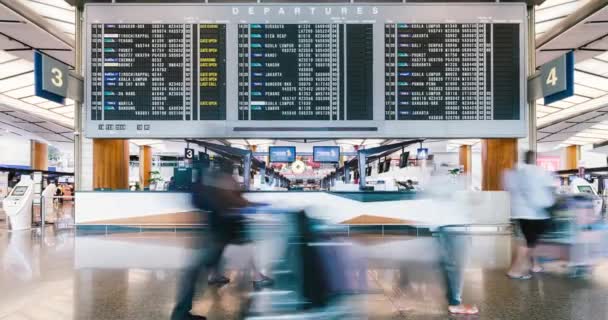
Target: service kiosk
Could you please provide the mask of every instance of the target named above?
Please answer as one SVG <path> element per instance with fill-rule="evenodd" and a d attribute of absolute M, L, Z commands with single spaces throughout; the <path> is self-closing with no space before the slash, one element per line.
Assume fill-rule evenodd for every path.
<path fill-rule="evenodd" d="M 597 215 L 601 214 L 602 207 L 603 203 L 603 199 L 599 196 L 594 188 L 591 183 L 584 179 L 579 177 L 572 180 L 569 186 L 570 192 L 574 194 L 579 194 L 583 193 L 591 195 L 593 199 L 594 211 Z"/>
<path fill-rule="evenodd" d="M 23 175 L 19 183 L 15 186 L 7 197 L 3 201 L 3 207 L 9 221 L 9 228 L 12 230 L 26 230 L 31 228 L 32 222 L 32 205 L 34 194 L 34 183 L 30 176 Z"/>

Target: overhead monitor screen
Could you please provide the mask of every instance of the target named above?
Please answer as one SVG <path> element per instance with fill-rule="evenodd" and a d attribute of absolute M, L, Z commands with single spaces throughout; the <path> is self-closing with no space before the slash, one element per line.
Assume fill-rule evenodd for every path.
<path fill-rule="evenodd" d="M 338 163 L 340 160 L 340 146 L 313 146 L 313 161 L 323 163 Z"/>
<path fill-rule="evenodd" d="M 388 158 L 386 160 L 385 158 L 383 169 L 384 172 L 388 172 L 390 169 L 391 164 L 391 160 L 392 159 Z"/>
<path fill-rule="evenodd" d="M 289 146 L 287 147 L 269 147 L 269 162 L 290 163 L 296 161 L 296 147 Z"/>
<path fill-rule="evenodd" d="M 261 4 L 91 4 L 85 5 L 86 116 L 85 135 L 90 138 L 431 138 L 468 138 L 521 137 L 526 135 L 526 115 L 524 111 L 526 92 L 526 6 L 520 3 L 418 4 Z"/>
<path fill-rule="evenodd" d="M 400 156 L 399 168 L 403 168 L 408 166 L 409 154 L 409 152 L 403 152 Z"/>
<path fill-rule="evenodd" d="M 578 191 L 582 193 L 595 194 L 591 186 L 585 185 L 580 185 L 578 186 L 577 187 Z"/>
<path fill-rule="evenodd" d="M 23 196 L 27 190 L 29 188 L 26 186 L 17 186 L 12 190 L 11 195 L 12 196 Z"/>
<path fill-rule="evenodd" d="M 428 152 L 429 154 L 428 148 L 418 148 L 417 151 L 416 159 L 421 160 L 427 160 L 429 156 Z"/>

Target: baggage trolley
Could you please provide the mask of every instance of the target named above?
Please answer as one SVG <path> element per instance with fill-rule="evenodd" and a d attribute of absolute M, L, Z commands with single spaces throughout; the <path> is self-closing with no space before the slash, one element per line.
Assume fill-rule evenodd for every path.
<path fill-rule="evenodd" d="M 280 259 L 275 262 L 270 275 L 274 280 L 274 287 L 251 293 L 246 319 L 252 320 L 297 319 L 364 319 L 361 312 L 352 306 L 346 307 L 344 301 L 352 289 L 349 282 L 345 266 L 348 262 L 341 253 L 341 242 L 333 240 L 327 233 L 327 225 L 318 220 L 312 219 L 302 211 L 287 211 L 281 214 L 283 220 L 281 235 L 284 242 Z M 339 268 L 341 272 L 337 272 L 331 268 Z"/>
<path fill-rule="evenodd" d="M 589 275 L 597 261 L 606 256 L 606 229 L 601 217 L 595 213 L 593 198 L 585 194 L 577 194 L 573 195 L 560 195 L 551 210 L 551 219 L 546 231 L 541 238 L 535 250 L 535 255 L 542 261 L 565 261 L 571 277 L 579 277 Z"/>

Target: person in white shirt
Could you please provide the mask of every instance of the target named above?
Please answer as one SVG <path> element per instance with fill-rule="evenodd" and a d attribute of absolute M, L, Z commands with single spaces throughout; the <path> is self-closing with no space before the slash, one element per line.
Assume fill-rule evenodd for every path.
<path fill-rule="evenodd" d="M 516 222 L 525 239 L 525 244 L 521 244 L 518 248 L 516 256 L 507 274 L 510 278 L 525 280 L 532 278 L 530 272 L 539 272 L 543 270 L 534 257 L 533 252 L 539 238 L 546 229 L 550 217 L 548 208 L 554 204 L 553 179 L 549 173 L 534 164 L 535 155 L 533 151 L 527 151 L 524 164 L 519 165 L 517 169 L 505 173 L 505 189 L 510 192 L 511 200 L 511 218 Z"/>
<path fill-rule="evenodd" d="M 436 237 L 438 241 L 440 258 L 440 266 L 445 280 L 446 292 L 448 303 L 448 313 L 456 315 L 475 315 L 479 313 L 479 309 L 474 305 L 463 304 L 462 297 L 464 282 L 464 273 L 468 260 L 468 254 L 471 238 L 467 236 L 454 231 L 451 227 L 467 226 L 471 223 L 470 211 L 471 207 L 470 195 L 466 190 L 466 183 L 467 177 L 462 175 L 455 176 L 449 175 L 434 175 L 429 178 L 424 192 L 432 200 L 426 214 L 426 222 L 436 233 Z"/>
<path fill-rule="evenodd" d="M 57 188 L 54 182 L 51 181 L 49 185 L 43 190 L 41 195 L 44 199 L 44 206 L 43 210 L 45 210 L 45 220 L 50 222 L 54 222 L 58 219 L 54 209 L 54 202 L 53 198 L 55 194 Z"/>

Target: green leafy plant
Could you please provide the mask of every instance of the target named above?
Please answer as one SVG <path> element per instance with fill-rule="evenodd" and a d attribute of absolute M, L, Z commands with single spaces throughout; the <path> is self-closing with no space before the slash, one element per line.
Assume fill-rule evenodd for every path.
<path fill-rule="evenodd" d="M 150 177 L 147 181 L 151 184 L 156 184 L 163 181 L 160 171 L 150 171 Z"/>
<path fill-rule="evenodd" d="M 59 161 L 61 158 L 61 152 L 57 147 L 51 146 L 49 144 L 47 151 L 48 160 L 51 161 Z"/>
<path fill-rule="evenodd" d="M 454 168 L 456 169 L 451 169 L 449 172 L 450 174 L 455 176 L 460 174 L 461 173 L 459 168 Z"/>

